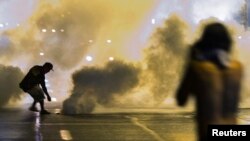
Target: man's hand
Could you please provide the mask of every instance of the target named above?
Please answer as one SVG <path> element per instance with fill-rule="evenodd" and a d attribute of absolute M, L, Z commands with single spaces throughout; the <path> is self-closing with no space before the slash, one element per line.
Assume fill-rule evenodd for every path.
<path fill-rule="evenodd" d="M 47 96 L 47 100 L 50 101 L 51 101 L 51 97 L 49 96 Z"/>

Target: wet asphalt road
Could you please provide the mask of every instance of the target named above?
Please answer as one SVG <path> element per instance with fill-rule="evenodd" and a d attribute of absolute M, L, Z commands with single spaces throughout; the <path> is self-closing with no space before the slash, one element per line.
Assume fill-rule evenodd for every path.
<path fill-rule="evenodd" d="M 31 112 L 26 109 L 20 108 L 8 108 L 0 110 L 0 141 L 61 141 L 65 140 L 82 141 L 195 141 L 195 126 L 192 112 L 146 113 L 122 113 L 100 114 L 72 115 L 71 116 L 67 115 L 57 114 L 61 109 L 53 108 L 47 109 L 53 114 L 47 115 L 40 115 L 39 113 Z M 240 112 L 239 120 L 245 124 L 250 123 L 250 109 L 245 109 Z"/>

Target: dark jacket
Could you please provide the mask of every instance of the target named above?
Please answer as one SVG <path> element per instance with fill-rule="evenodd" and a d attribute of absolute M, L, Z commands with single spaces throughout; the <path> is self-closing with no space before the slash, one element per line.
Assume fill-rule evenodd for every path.
<path fill-rule="evenodd" d="M 43 71 L 43 67 L 41 66 L 35 65 L 37 66 L 32 67 L 27 74 L 20 83 L 19 85 L 21 89 L 25 92 L 26 92 L 31 89 L 35 86 L 40 84 L 42 86 L 43 90 L 47 91 L 45 84 L 45 75 Z"/>

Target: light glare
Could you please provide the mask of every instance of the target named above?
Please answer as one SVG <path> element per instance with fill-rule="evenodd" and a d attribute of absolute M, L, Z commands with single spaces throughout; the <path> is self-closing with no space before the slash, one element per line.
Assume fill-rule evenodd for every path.
<path fill-rule="evenodd" d="M 89 62 L 93 60 L 93 57 L 88 55 L 87 57 L 86 55 L 86 60 Z"/>
<path fill-rule="evenodd" d="M 113 61 L 114 59 L 114 57 L 109 57 L 109 61 Z"/>
<path fill-rule="evenodd" d="M 47 30 L 46 29 L 42 29 L 42 32 L 47 32 Z"/>
<path fill-rule="evenodd" d="M 52 96 L 51 101 L 56 102 L 57 100 L 54 96 L 53 98 Z"/>
<path fill-rule="evenodd" d="M 151 22 L 153 24 L 155 24 L 155 19 L 152 19 Z"/>
<path fill-rule="evenodd" d="M 107 40 L 107 43 L 111 43 L 112 41 L 111 40 Z"/>

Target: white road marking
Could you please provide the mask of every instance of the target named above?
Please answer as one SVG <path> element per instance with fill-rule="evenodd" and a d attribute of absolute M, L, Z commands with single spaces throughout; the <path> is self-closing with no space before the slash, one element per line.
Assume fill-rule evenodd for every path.
<path fill-rule="evenodd" d="M 250 124 L 250 122 L 247 120 L 245 120 L 241 118 L 237 118 L 237 122 L 240 124 Z"/>
<path fill-rule="evenodd" d="M 65 141 L 72 140 L 73 139 L 71 135 L 70 131 L 66 130 L 60 130 L 60 133 L 62 140 L 67 140 Z"/>
<path fill-rule="evenodd" d="M 140 127 L 145 131 L 149 133 L 151 135 L 158 141 L 166 141 L 164 139 L 160 137 L 157 133 L 150 129 L 145 125 L 141 124 L 138 120 L 138 118 L 129 116 L 125 116 L 126 118 L 131 119 L 132 123 Z"/>

